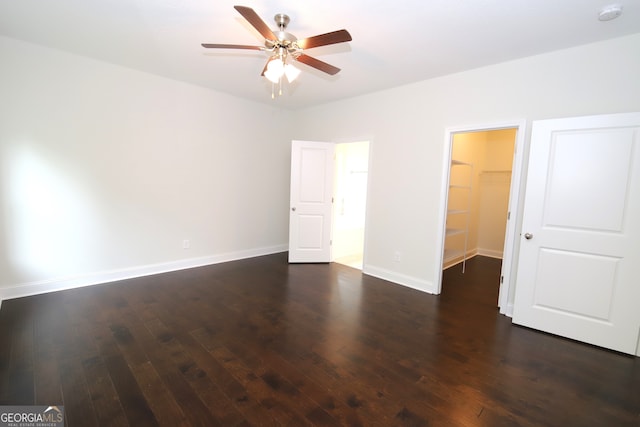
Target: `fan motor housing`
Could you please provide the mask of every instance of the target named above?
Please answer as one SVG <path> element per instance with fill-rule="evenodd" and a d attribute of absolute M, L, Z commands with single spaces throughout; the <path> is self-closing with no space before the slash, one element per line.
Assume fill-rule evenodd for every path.
<path fill-rule="evenodd" d="M 290 21 L 290 17 L 287 15 L 283 13 L 279 13 L 274 16 L 274 20 L 279 28 L 282 30 L 286 29 Z"/>
<path fill-rule="evenodd" d="M 290 33 L 283 31 L 274 31 L 274 35 L 276 35 L 277 39 L 277 40 L 281 46 L 286 47 L 287 47 L 298 39 L 296 37 Z"/>
<path fill-rule="evenodd" d="M 274 16 L 274 20 L 279 29 L 279 30 L 272 32 L 278 39 L 273 41 L 269 40 L 265 40 L 265 46 L 269 48 L 279 47 L 283 47 L 287 48 L 294 42 L 298 39 L 292 34 L 285 31 L 290 21 L 290 17 L 283 13 L 279 13 Z"/>

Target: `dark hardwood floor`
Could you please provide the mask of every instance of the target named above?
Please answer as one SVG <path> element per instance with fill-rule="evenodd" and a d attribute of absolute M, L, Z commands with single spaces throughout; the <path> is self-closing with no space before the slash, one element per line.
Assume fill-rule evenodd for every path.
<path fill-rule="evenodd" d="M 288 265 L 285 253 L 102 285 L 6 301 L 0 311 L 0 404 L 64 405 L 68 426 L 112 425 L 116 426 L 179 425 L 226 426 L 270 425 L 455 426 L 640 426 L 640 359 L 634 358 L 512 325 L 509 318 L 499 315 L 496 305 L 500 260 L 478 257 L 469 261 L 464 277 L 457 266 L 446 271 L 442 296 L 433 296 L 364 275 L 360 271 L 337 264 Z"/>

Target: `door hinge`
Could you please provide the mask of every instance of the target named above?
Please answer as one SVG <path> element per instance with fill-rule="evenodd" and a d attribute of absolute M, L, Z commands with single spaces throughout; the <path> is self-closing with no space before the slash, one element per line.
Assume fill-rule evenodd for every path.
<path fill-rule="evenodd" d="M 510 220 L 510 211 L 509 211 L 507 216 L 507 220 Z"/>
<path fill-rule="evenodd" d="M 504 277 L 502 274 L 500 278 L 500 283 L 502 284 L 504 281 Z"/>

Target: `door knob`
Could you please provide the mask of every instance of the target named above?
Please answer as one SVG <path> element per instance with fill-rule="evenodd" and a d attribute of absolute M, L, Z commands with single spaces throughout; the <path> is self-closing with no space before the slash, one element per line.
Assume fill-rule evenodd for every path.
<path fill-rule="evenodd" d="M 296 207 L 292 207 L 291 209 L 292 211 L 296 211 Z"/>
<path fill-rule="evenodd" d="M 529 233 L 525 233 L 524 235 L 525 239 L 529 240 L 533 238 L 533 234 Z"/>

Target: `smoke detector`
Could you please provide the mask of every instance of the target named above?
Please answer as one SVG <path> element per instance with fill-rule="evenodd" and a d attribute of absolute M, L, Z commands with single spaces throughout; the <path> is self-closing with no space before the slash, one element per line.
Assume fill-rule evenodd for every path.
<path fill-rule="evenodd" d="M 622 6 L 617 4 L 614 4 L 603 7 L 598 14 L 598 19 L 601 21 L 609 21 L 614 19 L 618 17 L 622 14 Z"/>

